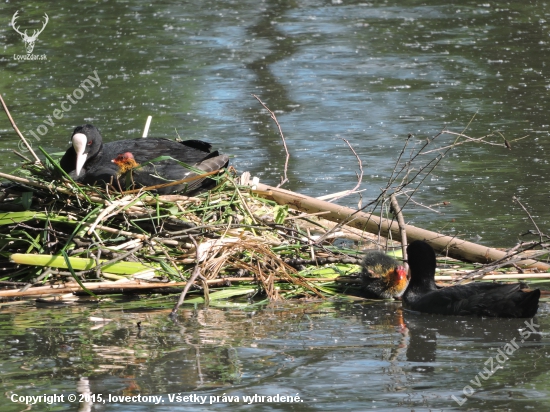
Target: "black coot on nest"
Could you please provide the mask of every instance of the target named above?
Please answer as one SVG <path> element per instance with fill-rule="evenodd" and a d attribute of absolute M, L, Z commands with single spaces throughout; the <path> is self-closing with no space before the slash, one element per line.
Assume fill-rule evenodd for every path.
<path fill-rule="evenodd" d="M 179 162 L 192 166 L 205 173 L 217 170 L 228 165 L 228 156 L 219 154 L 218 151 L 210 151 L 211 147 L 209 143 L 197 140 L 190 140 L 179 142 L 162 138 L 142 138 L 103 143 L 101 134 L 95 126 L 87 124 L 76 128 L 71 138 L 72 144 L 60 161 L 61 166 L 75 181 L 92 185 L 110 183 L 118 189 L 122 190 L 163 184 L 188 178 L 198 174 L 183 166 Z M 203 178 L 188 182 L 157 189 L 159 194 L 168 194 L 176 192 L 188 194 L 195 194 L 213 188 L 216 183 L 211 179 Z M 149 162 L 163 156 L 168 156 L 172 159 Z"/>

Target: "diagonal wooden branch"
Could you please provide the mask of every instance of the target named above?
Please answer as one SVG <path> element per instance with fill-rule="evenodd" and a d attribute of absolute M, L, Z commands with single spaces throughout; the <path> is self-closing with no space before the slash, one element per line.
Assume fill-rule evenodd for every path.
<path fill-rule="evenodd" d="M 401 238 L 403 260 L 406 262 L 408 258 L 406 249 L 408 244 L 404 218 L 403 217 L 402 210 L 396 198 L 395 194 L 392 194 L 390 197 L 393 213 L 397 220 L 399 227 L 400 234 Z"/>
<path fill-rule="evenodd" d="M 400 240 L 401 236 L 398 224 L 387 219 L 383 219 L 372 214 L 318 200 L 301 194 L 257 183 L 256 188 L 265 194 L 261 196 L 271 199 L 282 205 L 286 204 L 290 207 L 308 213 L 314 213 L 322 211 L 329 211 L 323 218 L 339 222 L 344 222 L 348 225 L 372 233 L 379 233 L 383 236 L 387 237 L 391 234 L 395 240 Z M 425 240 L 438 252 L 444 252 L 455 258 L 475 262 L 487 263 L 508 257 L 506 252 L 450 236 L 445 235 L 409 225 L 405 225 L 409 240 Z M 521 262 L 522 266 L 534 268 L 545 271 L 550 270 L 550 264 L 540 262 L 532 259 L 528 259 Z"/>

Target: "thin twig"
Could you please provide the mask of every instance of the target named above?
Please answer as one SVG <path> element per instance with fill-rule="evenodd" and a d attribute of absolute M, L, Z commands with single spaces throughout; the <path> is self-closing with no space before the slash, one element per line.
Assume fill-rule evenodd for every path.
<path fill-rule="evenodd" d="M 391 175 L 390 176 L 389 180 L 390 182 L 393 181 L 393 177 L 401 159 L 407 147 L 410 140 L 413 136 L 412 134 L 408 134 L 407 138 L 399 155 L 397 160 L 396 161 Z M 399 171 L 398 176 L 400 173 Z"/>
<path fill-rule="evenodd" d="M 282 129 L 276 117 L 274 112 L 270 110 L 262 100 L 256 95 L 252 94 L 253 97 L 257 99 L 262 106 L 269 112 L 271 117 L 275 122 L 278 128 L 280 136 L 281 136 L 286 154 L 284 169 L 284 178 L 281 178 L 281 183 L 276 187 L 281 187 L 284 183 L 288 182 L 287 174 L 289 158 L 290 158 L 289 152 L 286 143 L 286 141 L 283 134 Z"/>
<path fill-rule="evenodd" d="M 498 260 L 494 261 L 489 264 L 485 265 L 481 268 L 470 272 L 462 276 L 457 279 L 457 283 L 461 283 L 467 280 L 482 277 L 486 273 L 497 269 L 505 266 L 512 265 L 523 260 L 529 260 L 535 258 L 540 255 L 545 255 L 549 252 L 546 250 L 542 250 L 532 255 L 524 257 L 518 255 L 528 250 L 540 245 L 540 243 L 535 243 L 526 248 L 521 250 L 517 250 L 517 247 L 512 249 L 514 252 L 509 251 L 504 257 Z"/>
<path fill-rule="evenodd" d="M 341 195 L 329 200 L 329 202 L 332 202 L 353 193 L 358 189 L 361 184 L 363 176 L 363 172 L 362 163 L 360 158 L 355 151 L 347 139 L 341 138 L 349 147 L 357 159 L 359 167 L 360 173 L 358 175 L 356 171 L 356 173 L 358 180 L 356 186 L 352 189 L 345 192 Z"/>
<path fill-rule="evenodd" d="M 515 195 L 514 197 L 513 195 L 512 200 L 518 203 L 528 216 L 532 223 L 535 227 L 538 233 L 540 241 L 540 243 L 543 243 L 543 238 L 544 234 L 541 232 L 533 218 L 529 212 L 526 208 L 519 200 Z"/>
<path fill-rule="evenodd" d="M 35 153 L 30 145 L 22 134 L 19 130 L 12 117 L 3 99 L 1 93 L 0 96 L 0 102 L 13 128 L 33 156 L 36 160 L 36 163 L 41 164 L 40 160 Z"/>
<path fill-rule="evenodd" d="M 437 214 L 441 214 L 441 212 L 435 209 L 434 209 L 430 206 L 425 205 L 415 200 L 407 193 L 409 191 L 402 191 L 401 194 L 405 195 L 409 201 L 418 206 L 424 208 L 433 212 Z"/>
<path fill-rule="evenodd" d="M 201 274 L 200 268 L 199 249 L 198 245 L 194 238 L 190 236 L 191 240 L 195 246 L 196 258 L 196 262 L 191 276 L 187 282 L 183 290 L 180 295 L 179 299 L 177 303 L 173 309 L 170 315 L 171 318 L 175 318 L 180 307 L 183 303 L 186 295 L 190 287 Z"/>
<path fill-rule="evenodd" d="M 408 194 L 405 203 L 401 206 L 401 210 L 404 209 L 408 202 L 412 200 L 412 196 L 420 187 L 424 181 L 433 171 L 449 151 L 460 143 L 457 138 L 453 144 L 436 150 L 424 151 L 424 149 L 432 143 L 437 138 L 444 134 L 450 134 L 464 137 L 473 141 L 477 141 L 461 133 L 455 133 L 442 130 L 432 137 L 427 139 L 418 151 L 412 151 L 409 159 L 401 167 L 397 172 L 399 161 L 396 164 L 388 182 L 382 190 L 380 195 L 373 201 L 363 206 L 349 216 L 333 228 L 318 240 L 318 242 L 324 240 L 332 231 L 337 230 L 342 226 L 351 222 L 355 219 L 355 214 L 360 212 L 373 205 L 375 210 L 386 199 L 390 190 L 395 182 L 402 174 L 406 170 L 405 176 L 403 176 L 401 182 L 397 187 L 393 189 L 393 193 L 403 193 L 405 188 L 415 182 L 416 186 L 412 189 L 412 193 Z M 410 169 L 412 162 L 422 154 L 430 153 L 434 151 L 439 151 L 439 155 L 434 157 L 411 176 L 410 175 L 413 170 Z M 409 134 L 405 143 L 405 148 L 408 144 L 412 136 Z M 404 148 L 398 157 L 401 159 L 404 152 Z M 424 175 L 418 183 L 417 179 L 422 175 Z"/>
<path fill-rule="evenodd" d="M 463 134 L 454 132 L 446 131 L 445 134 L 457 136 L 456 140 L 452 144 L 434 149 L 420 153 L 423 155 L 429 154 L 434 152 L 438 152 L 459 146 L 469 142 L 478 143 L 482 143 L 490 145 L 498 146 L 502 146 L 501 144 L 497 144 L 492 142 L 485 141 L 485 139 L 489 137 L 494 136 L 493 134 L 486 135 L 478 138 L 473 138 Z M 465 140 L 461 141 L 457 141 L 462 136 Z"/>
<path fill-rule="evenodd" d="M 32 162 L 32 160 L 25 156 L 21 153 L 15 150 L 12 150 L 12 152 L 24 160 L 28 162 Z"/>

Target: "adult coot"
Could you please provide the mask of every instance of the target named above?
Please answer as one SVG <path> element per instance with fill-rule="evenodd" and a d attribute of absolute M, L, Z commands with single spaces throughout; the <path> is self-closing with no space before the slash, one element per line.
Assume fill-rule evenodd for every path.
<path fill-rule="evenodd" d="M 366 253 L 362 263 L 361 279 L 367 297 L 372 298 L 380 298 L 389 299 L 401 296 L 404 292 L 407 286 L 407 273 L 404 267 L 395 260 L 381 251 L 373 250 Z"/>
<path fill-rule="evenodd" d="M 61 167 L 76 181 L 90 185 L 112 183 L 117 189 L 124 190 L 138 187 L 159 185 L 188 178 L 197 175 L 179 162 L 183 162 L 207 173 L 228 166 L 228 156 L 220 154 L 216 151 L 210 152 L 211 144 L 197 140 L 188 140 L 180 142 L 162 138 L 142 138 L 103 143 L 99 130 L 92 125 L 86 124 L 75 129 L 71 137 L 72 145 L 60 160 Z M 157 189 L 157 193 L 164 194 L 178 192 L 188 194 L 195 194 L 212 188 L 216 183 L 211 179 L 204 178 L 189 182 Z M 128 158 L 120 159 L 119 155 L 130 154 L 134 163 L 130 166 L 126 165 Z M 169 160 L 151 161 L 162 156 L 170 156 Z M 120 161 L 115 162 L 118 157 Z"/>
<path fill-rule="evenodd" d="M 414 241 L 407 248 L 410 277 L 410 282 L 403 296 L 403 304 L 405 308 L 420 312 L 447 315 L 464 315 L 494 317 L 521 318 L 533 317 L 537 313 L 540 290 L 527 291 L 521 290 L 521 284 L 476 283 L 472 283 L 442 288 L 437 287 L 434 280 L 436 265 L 436 254 L 430 245 L 422 241 Z"/>

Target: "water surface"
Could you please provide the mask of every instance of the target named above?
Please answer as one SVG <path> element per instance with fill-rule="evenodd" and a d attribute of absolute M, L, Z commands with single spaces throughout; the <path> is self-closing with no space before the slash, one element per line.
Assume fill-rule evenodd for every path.
<path fill-rule="evenodd" d="M 268 184 L 278 184 L 286 156 L 276 126 L 252 94 L 259 96 L 276 114 L 284 132 L 291 156 L 286 188 L 316 197 L 354 187 L 359 169 L 356 157 L 342 139 L 348 140 L 363 163 L 362 204 L 376 198 L 388 180 L 409 134 L 413 134 L 408 148 L 416 148 L 445 128 L 477 137 L 494 132 L 493 145 L 472 144 L 455 147 L 424 182 L 404 211 L 409 223 L 494 246 L 511 246 L 533 225 L 512 197 L 518 195 L 544 233 L 547 223 L 549 81 L 546 60 L 549 38 L 548 3 L 462 2 L 459 6 L 437 1 L 280 1 L 90 2 L 5 2 L 1 7 L 0 90 L 18 124 L 34 147 L 63 153 L 73 128 L 84 123 L 97 124 L 107 141 L 139 136 L 148 115 L 154 116 L 150 135 L 206 140 L 233 156 L 231 163 L 240 171 L 248 170 Z M 91 392 L 116 395 L 158 395 L 167 401 L 156 410 L 197 410 L 197 404 L 168 403 L 168 395 L 237 396 L 299 394 L 302 403 L 231 404 L 238 410 L 503 410 L 548 409 L 548 306 L 544 303 L 535 322 L 541 326 L 487 380 L 480 376 L 487 362 L 526 328 L 522 321 L 435 317 L 401 312 L 400 303 L 300 303 L 249 310 L 238 308 L 186 308 L 176 324 L 166 318 L 174 302 L 160 304 L 156 309 L 140 310 L 140 302 L 116 301 L 111 304 L 38 308 L 31 304 L 0 308 L 1 384 L 5 396 Z M 17 9 L 21 30 L 39 28 L 45 12 L 50 21 L 38 38 L 33 54 L 46 56 L 46 60 L 20 61 L 13 56 L 26 54 L 21 38 L 9 25 Z M 0 170 L 8 173 L 20 163 L 11 150 L 18 148 L 18 140 L 5 119 L 0 121 Z M 151 410 L 148 405 L 114 403 L 94 405 L 93 410 Z M 75 405 L 60 403 L 54 406 L 37 405 L 32 410 L 79 410 Z M 360 198 L 354 195 L 338 202 L 355 208 Z M 2 403 L 2 411 L 21 411 L 22 405 Z M 80 84 L 91 76 L 100 79 L 86 90 Z M 448 145 L 455 136 L 439 136 L 434 143 Z M 429 161 L 418 157 L 413 164 L 417 170 Z M 208 406 L 214 410 L 228 407 L 226 402 Z M 80 95 L 67 111 L 62 104 Z M 512 143 L 512 150 L 505 149 L 504 138 Z M 92 317 L 111 320 L 96 322 Z"/>
<path fill-rule="evenodd" d="M 425 315 L 401 311 L 400 303 L 386 302 L 344 303 L 296 303 L 245 310 L 234 308 L 183 308 L 175 323 L 166 317 L 175 301 L 163 299 L 153 308 L 144 311 L 136 302 L 120 300 L 96 306 L 68 306 L 56 308 L 36 308 L 31 304 L 21 307 L 3 308 L 0 314 L 0 339 L 4 350 L 0 356 L 1 388 L 7 397 L 47 394 L 102 394 L 105 403 L 96 402 L 92 410 L 134 411 L 147 410 L 152 404 L 108 402 L 122 396 L 161 396 L 164 401 L 154 407 L 159 411 L 196 410 L 201 400 L 182 401 L 184 396 L 206 397 L 209 411 L 230 407 L 237 410 L 414 410 L 502 410 L 547 409 L 550 403 L 549 377 L 548 308 L 544 306 L 528 331 L 524 320 L 486 319 Z M 245 401 L 245 396 L 277 396 L 300 397 L 297 403 Z M 55 410 L 77 410 L 74 405 L 66 401 L 55 405 Z M 20 411 L 22 406 L 4 401 L 2 411 Z M 506 358 L 498 354 L 512 341 L 516 344 Z M 48 410 L 46 404 L 39 404 L 32 410 Z M 170 396 L 181 396 L 180 401 L 170 402 Z M 489 375 L 484 368 L 495 371 Z"/>

